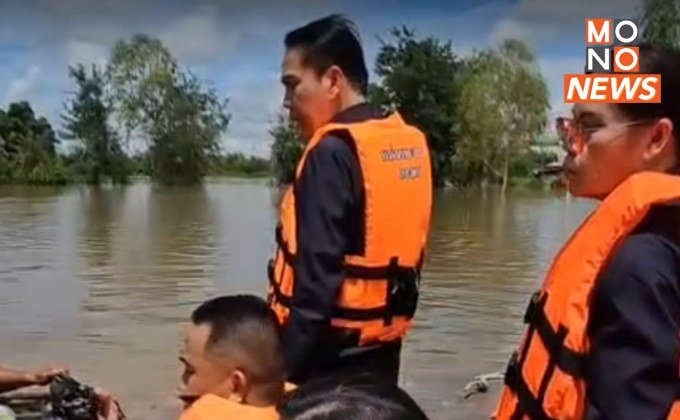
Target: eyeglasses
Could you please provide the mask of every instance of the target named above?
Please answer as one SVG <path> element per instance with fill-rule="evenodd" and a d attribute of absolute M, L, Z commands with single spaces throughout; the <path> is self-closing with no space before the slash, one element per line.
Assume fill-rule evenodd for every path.
<path fill-rule="evenodd" d="M 582 153 L 591 139 L 593 133 L 607 127 L 607 125 L 586 129 L 578 120 L 571 118 L 560 117 L 556 119 L 556 129 L 559 139 L 564 150 L 578 155 Z M 612 125 L 616 127 L 628 127 L 654 123 L 654 120 L 640 120 Z"/>

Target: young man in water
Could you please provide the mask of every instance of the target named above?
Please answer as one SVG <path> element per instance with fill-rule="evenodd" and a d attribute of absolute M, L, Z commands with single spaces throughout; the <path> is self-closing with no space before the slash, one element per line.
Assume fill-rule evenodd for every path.
<path fill-rule="evenodd" d="M 205 302 L 192 313 L 191 322 L 186 331 L 180 355 L 184 368 L 180 398 L 187 404 L 180 420 L 208 420 L 216 418 L 265 419 L 278 419 L 274 406 L 284 394 L 285 371 L 278 326 L 275 318 L 265 301 L 255 296 L 238 295 L 220 297 Z"/>

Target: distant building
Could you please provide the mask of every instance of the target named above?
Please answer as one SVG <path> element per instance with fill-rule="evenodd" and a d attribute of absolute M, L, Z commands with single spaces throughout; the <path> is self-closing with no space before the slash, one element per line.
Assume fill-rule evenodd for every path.
<path fill-rule="evenodd" d="M 566 154 L 554 130 L 549 129 L 535 138 L 534 144 L 531 145 L 531 150 L 536 153 L 551 155 L 555 157 L 555 158 L 544 163 L 543 167 L 537 168 L 534 172 L 534 176 L 539 177 L 558 175 L 562 172 L 562 165 L 565 158 Z"/>

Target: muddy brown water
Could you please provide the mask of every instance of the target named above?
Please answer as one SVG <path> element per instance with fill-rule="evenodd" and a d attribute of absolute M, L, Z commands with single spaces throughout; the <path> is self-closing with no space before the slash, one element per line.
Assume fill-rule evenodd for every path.
<path fill-rule="evenodd" d="M 32 368 L 51 362 L 67 364 L 77 378 L 107 388 L 120 398 L 130 419 L 172 419 L 178 408 L 174 396 L 181 369 L 177 356 L 181 328 L 193 308 L 204 299 L 221 294 L 244 292 L 262 294 L 265 289 L 265 263 L 273 247 L 272 232 L 275 215 L 275 194 L 262 181 L 212 180 L 201 188 L 166 189 L 140 183 L 119 189 L 1 187 L 0 197 L 0 364 Z M 503 196 L 492 190 L 464 193 L 445 192 L 437 195 L 430 247 L 425 267 L 422 295 L 415 326 L 404 347 L 401 383 L 434 419 L 485 419 L 492 410 L 500 384 L 494 383 L 489 393 L 466 400 L 460 398 L 461 389 L 474 375 L 501 370 L 521 332 L 521 319 L 530 293 L 537 287 L 557 249 L 593 204 L 547 193 L 512 192 Z"/>

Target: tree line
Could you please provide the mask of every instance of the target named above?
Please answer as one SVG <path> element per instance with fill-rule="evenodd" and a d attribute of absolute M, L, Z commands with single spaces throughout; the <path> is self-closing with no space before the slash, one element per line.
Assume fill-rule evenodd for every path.
<path fill-rule="evenodd" d="M 133 176 L 144 175 L 161 184 L 196 184 L 208 175 L 270 175 L 280 184 L 291 183 L 303 146 L 295 125 L 282 113 L 269 131 L 272 141 L 270 159 L 248 157 L 238 153 L 224 154 L 219 142 L 231 122 L 227 100 L 181 65 L 158 38 L 140 34 L 114 43 L 106 66 L 78 64 L 67 69 L 74 90 L 66 97 L 57 129 L 45 117 L 36 115 L 29 102 L 13 103 L 0 112 L 0 183 L 59 184 L 73 182 L 126 184 Z M 494 183 L 506 188 L 515 178 L 530 178 L 534 169 L 557 159 L 551 148 L 558 145 L 556 138 L 546 138 L 545 131 L 549 109 L 548 88 L 531 49 L 522 41 L 509 39 L 490 49 L 478 50 L 466 56 L 458 55 L 450 42 L 432 37 L 420 37 L 410 28 L 396 27 L 382 40 L 374 65 L 377 80 L 369 87 L 369 100 L 386 110 L 398 110 L 406 120 L 422 129 L 428 136 L 436 187 Z M 680 0 L 645 0 L 640 11 L 644 40 L 671 48 L 680 47 Z M 144 152 L 129 153 L 132 145 Z"/>
<path fill-rule="evenodd" d="M 559 145 L 557 138 L 546 136 L 547 119 L 550 108 L 548 90 L 533 53 L 525 42 L 508 38 L 495 48 L 476 51 L 465 57 L 458 55 L 450 42 L 431 37 L 418 37 L 415 31 L 403 26 L 392 30 L 388 39 L 382 39 L 374 67 L 378 80 L 369 88 L 369 100 L 387 110 L 397 110 L 409 122 L 419 127 L 427 134 L 433 165 L 433 175 L 436 186 L 463 186 L 492 183 L 501 185 L 504 190 L 514 179 L 530 177 L 536 168 L 558 160 L 552 150 Z M 642 23 L 642 39 L 648 42 L 673 49 L 680 49 L 680 0 L 644 0 L 637 15 Z M 274 139 L 272 154 L 275 176 L 280 183 L 289 183 L 301 151 L 297 129 L 283 115 L 270 132 Z"/>
<path fill-rule="evenodd" d="M 55 130 L 45 117 L 37 117 L 28 101 L 13 103 L 0 112 L 0 183 L 61 184 L 72 182 L 126 184 L 133 175 L 145 175 L 162 184 L 197 184 L 207 175 L 219 175 L 227 173 L 260 174 L 268 172 L 268 160 L 238 153 L 224 154 L 220 149 L 220 139 L 230 122 L 226 99 L 219 98 L 215 90 L 207 86 L 188 70 L 184 70 L 159 39 L 140 34 L 114 43 L 107 66 L 77 64 L 69 67 L 68 72 L 74 88 L 64 101 L 60 128 Z M 131 156 L 125 149 L 133 144 L 145 151 Z M 58 150 L 61 143 L 70 146 L 66 152 Z"/>

